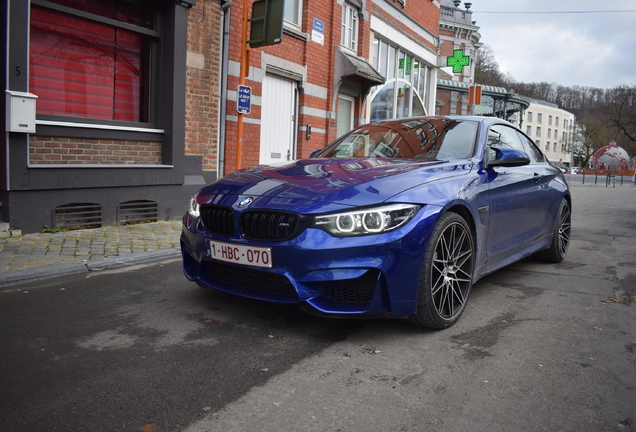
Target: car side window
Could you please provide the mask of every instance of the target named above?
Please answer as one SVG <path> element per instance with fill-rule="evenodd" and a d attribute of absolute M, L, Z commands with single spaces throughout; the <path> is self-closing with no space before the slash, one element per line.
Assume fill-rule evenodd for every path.
<path fill-rule="evenodd" d="M 521 133 L 518 134 L 525 148 L 526 146 L 526 151 L 531 159 L 531 163 L 542 163 L 546 162 L 545 156 L 543 154 L 536 144 L 531 140 Z"/>
<path fill-rule="evenodd" d="M 495 151 L 490 147 L 506 147 L 522 151 L 527 152 L 522 143 L 515 129 L 504 125 L 494 125 L 489 129 L 487 144 L 487 155 L 490 160 L 494 160 L 495 156 Z"/>

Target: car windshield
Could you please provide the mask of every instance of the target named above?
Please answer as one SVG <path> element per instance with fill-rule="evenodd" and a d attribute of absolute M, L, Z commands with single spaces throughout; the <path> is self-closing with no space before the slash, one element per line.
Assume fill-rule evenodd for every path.
<path fill-rule="evenodd" d="M 392 121 L 365 125 L 344 136 L 338 141 L 319 153 L 316 157 L 343 158 L 373 157 L 384 158 L 416 158 L 430 160 L 464 159 L 472 157 L 474 151 L 476 134 L 478 126 L 477 122 L 451 119 L 443 117 L 431 117 L 423 119 L 410 119 L 402 121 Z"/>

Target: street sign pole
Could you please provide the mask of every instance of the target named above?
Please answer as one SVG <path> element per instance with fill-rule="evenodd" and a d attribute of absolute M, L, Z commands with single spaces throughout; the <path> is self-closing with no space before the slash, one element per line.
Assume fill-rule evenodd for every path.
<path fill-rule="evenodd" d="M 249 73 L 249 51 L 247 48 L 247 36 L 249 13 L 248 14 L 249 0 L 244 0 L 243 3 L 242 27 L 240 49 L 241 53 L 239 83 L 239 88 L 245 85 L 245 78 Z M 236 170 L 240 169 L 242 165 L 243 124 L 243 118 L 244 114 L 238 111 L 237 130 L 236 161 Z M 237 105 L 239 103 L 237 95 Z"/>
<path fill-rule="evenodd" d="M 469 106 L 472 106 L 472 114 L 475 115 L 476 113 L 476 106 L 481 104 L 481 99 L 482 87 L 472 82 L 469 88 L 469 101 L 468 99 Z"/>
<path fill-rule="evenodd" d="M 238 118 L 237 123 L 236 170 L 240 169 L 242 164 L 243 130 L 243 116 L 250 113 L 251 107 L 251 88 L 245 85 L 245 78 L 249 75 L 250 55 L 248 44 L 252 49 L 281 43 L 283 35 L 284 9 L 284 0 L 257 0 L 252 2 L 252 16 L 250 20 L 248 11 L 250 4 L 250 0 L 243 0 L 241 39 L 240 46 L 240 70 L 239 83 L 237 91 L 237 106 Z M 252 38 L 248 41 L 248 21 L 252 24 L 250 32 Z"/>

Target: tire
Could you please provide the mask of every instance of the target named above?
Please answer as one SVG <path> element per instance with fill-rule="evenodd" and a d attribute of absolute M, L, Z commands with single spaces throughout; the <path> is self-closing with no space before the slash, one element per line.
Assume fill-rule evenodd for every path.
<path fill-rule="evenodd" d="M 540 251 L 535 254 L 535 258 L 540 261 L 555 263 L 559 263 L 563 261 L 568 252 L 570 242 L 571 222 L 571 211 L 570 204 L 564 197 L 561 202 L 557 217 L 553 236 L 550 248 Z"/>
<path fill-rule="evenodd" d="M 420 278 L 419 288 L 418 305 L 416 313 L 408 317 L 408 321 L 414 324 L 435 329 L 441 329 L 450 327 L 457 321 L 463 312 L 472 287 L 475 250 L 473 237 L 470 228 L 463 218 L 456 213 L 448 212 L 441 216 L 434 229 L 428 242 Z"/>

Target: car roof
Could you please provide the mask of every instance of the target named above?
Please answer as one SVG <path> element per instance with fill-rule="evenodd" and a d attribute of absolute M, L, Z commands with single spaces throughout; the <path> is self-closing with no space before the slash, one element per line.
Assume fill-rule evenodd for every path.
<path fill-rule="evenodd" d="M 462 121 L 473 121 L 482 123 L 487 126 L 494 124 L 504 124 L 512 126 L 516 128 L 516 126 L 509 122 L 500 118 L 494 117 L 459 115 L 438 115 L 436 116 L 422 116 L 394 119 L 389 119 L 368 123 L 375 125 L 384 125 L 389 126 L 393 124 L 397 125 L 407 123 L 414 120 L 436 119 L 443 118 Z"/>

